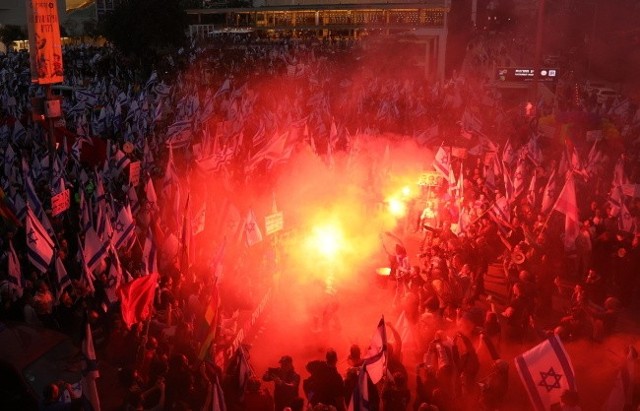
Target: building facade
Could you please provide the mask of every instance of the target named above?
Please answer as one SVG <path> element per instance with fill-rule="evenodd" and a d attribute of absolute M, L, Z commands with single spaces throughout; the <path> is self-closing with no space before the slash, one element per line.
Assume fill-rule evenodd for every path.
<path fill-rule="evenodd" d="M 444 79 L 445 57 L 448 28 L 447 19 L 450 8 L 450 0 L 395 0 L 389 1 L 377 0 L 344 4 L 340 2 L 325 0 L 255 0 L 253 8 L 207 8 L 186 10 L 191 20 L 190 36 L 205 36 L 219 31 L 242 30 L 272 33 L 284 32 L 295 36 L 298 33 L 315 33 L 318 37 L 335 36 L 345 36 L 356 38 L 370 31 L 374 31 L 387 35 L 410 34 L 413 42 L 420 44 L 424 52 L 423 61 L 426 78 Z"/>

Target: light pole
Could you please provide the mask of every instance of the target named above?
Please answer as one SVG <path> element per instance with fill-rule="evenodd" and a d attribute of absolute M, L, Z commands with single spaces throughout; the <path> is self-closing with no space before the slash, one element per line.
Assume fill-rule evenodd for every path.
<path fill-rule="evenodd" d="M 474 28 L 474 30 L 477 26 L 477 0 L 472 0 L 471 13 L 471 18 Z"/>
<path fill-rule="evenodd" d="M 586 52 L 587 54 L 587 68 L 586 77 L 588 80 L 590 75 L 591 61 L 591 56 L 595 37 L 597 21 L 598 11 L 598 0 L 593 0 L 593 13 L 591 33 L 590 33 Z"/>
<path fill-rule="evenodd" d="M 540 71 L 541 61 L 542 38 L 542 34 L 544 27 L 545 0 L 538 0 L 538 9 L 537 24 L 536 39 L 534 59 L 534 77 L 533 81 L 532 94 L 531 98 L 537 103 Z"/>

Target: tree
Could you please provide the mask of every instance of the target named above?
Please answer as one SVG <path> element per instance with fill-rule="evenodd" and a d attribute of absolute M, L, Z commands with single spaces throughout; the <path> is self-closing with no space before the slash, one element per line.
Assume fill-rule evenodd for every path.
<path fill-rule="evenodd" d="M 105 18 L 102 32 L 107 39 L 126 56 L 139 58 L 144 66 L 149 67 L 163 55 L 170 52 L 184 43 L 186 37 L 187 19 L 186 11 L 181 7 L 180 0 L 123 0 L 115 10 Z"/>
<path fill-rule="evenodd" d="M 6 25 L 0 27 L 0 39 L 7 47 L 9 49 L 11 48 L 14 41 L 19 40 L 27 39 L 27 35 L 21 27 L 16 25 Z"/>

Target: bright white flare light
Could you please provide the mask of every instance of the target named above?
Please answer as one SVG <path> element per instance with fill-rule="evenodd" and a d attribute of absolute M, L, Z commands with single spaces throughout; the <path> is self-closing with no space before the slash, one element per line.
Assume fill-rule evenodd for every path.
<path fill-rule="evenodd" d="M 333 226 L 324 226 L 320 227 L 315 227 L 314 230 L 313 242 L 321 254 L 331 260 L 339 250 L 342 242 L 342 234 L 338 228 Z"/>
<path fill-rule="evenodd" d="M 406 213 L 406 204 L 402 201 L 395 198 L 390 198 L 387 203 L 388 203 L 388 209 L 391 214 L 396 217 L 401 217 L 405 215 Z"/>

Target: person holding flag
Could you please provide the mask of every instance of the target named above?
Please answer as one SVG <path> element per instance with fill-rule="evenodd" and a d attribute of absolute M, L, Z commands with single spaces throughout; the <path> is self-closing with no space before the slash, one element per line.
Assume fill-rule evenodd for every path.
<path fill-rule="evenodd" d="M 377 326 L 362 364 L 358 376 L 358 382 L 354 388 L 348 408 L 348 411 L 378 411 L 380 408 L 378 391 L 375 385 L 378 384 L 387 373 L 387 359 L 388 355 L 387 350 L 386 325 L 383 316 Z"/>
<path fill-rule="evenodd" d="M 300 403 L 302 400 L 299 396 L 300 376 L 295 370 L 292 357 L 288 355 L 283 355 L 279 361 L 280 367 L 269 367 L 262 378 L 263 381 L 275 383 L 274 397 L 275 405 L 275 411 L 282 411 L 288 407 L 293 408 L 296 403 Z"/>

